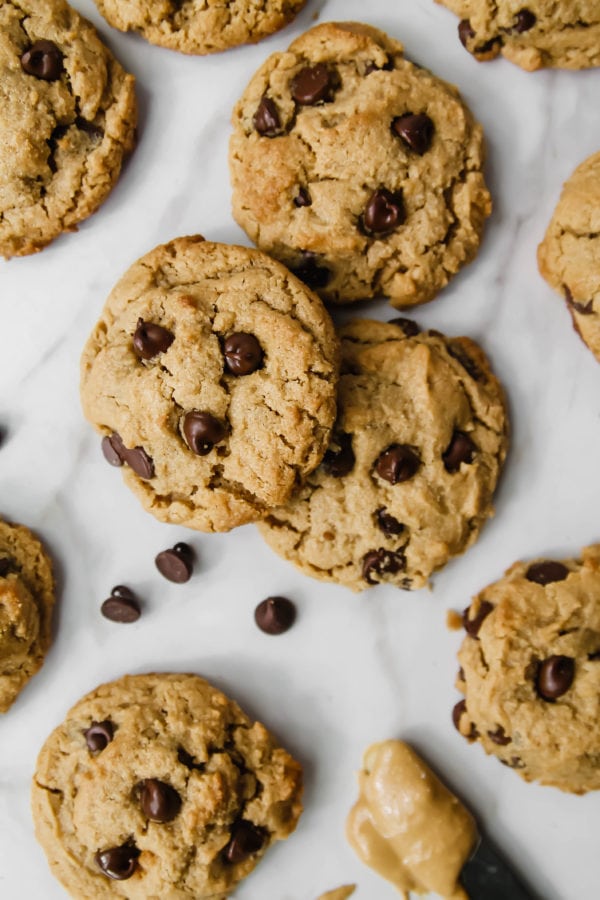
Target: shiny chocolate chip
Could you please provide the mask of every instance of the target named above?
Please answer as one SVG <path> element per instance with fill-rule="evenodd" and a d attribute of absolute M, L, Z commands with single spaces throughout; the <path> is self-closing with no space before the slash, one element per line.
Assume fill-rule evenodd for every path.
<path fill-rule="evenodd" d="M 516 15 L 514 19 L 514 25 L 512 30 L 518 34 L 519 34 L 529 31 L 536 23 L 537 19 L 534 13 L 523 7 Z"/>
<path fill-rule="evenodd" d="M 101 443 L 102 452 L 106 460 L 112 465 L 118 467 L 123 465 L 124 461 L 124 453 L 126 449 L 119 435 L 115 432 L 108 436 L 104 436 Z"/>
<path fill-rule="evenodd" d="M 352 446 L 352 435 L 345 433 L 341 433 L 334 438 L 330 447 L 325 453 L 322 464 L 324 469 L 327 474 L 337 478 L 345 476 L 353 469 L 355 462 L 355 456 Z"/>
<path fill-rule="evenodd" d="M 475 33 L 469 21 L 463 18 L 458 25 L 458 35 L 461 42 L 466 49 L 468 49 L 467 43 L 475 37 Z"/>
<path fill-rule="evenodd" d="M 37 40 L 21 55 L 21 66 L 25 73 L 46 81 L 54 81 L 58 80 L 63 70 L 63 57 L 61 52 L 55 44 L 48 40 Z"/>
<path fill-rule="evenodd" d="M 465 609 L 462 616 L 462 623 L 465 630 L 472 638 L 477 638 L 479 632 L 485 618 L 493 611 L 494 607 L 490 602 L 484 600 L 480 602 L 477 612 L 474 617 L 469 618 L 470 606 Z"/>
<path fill-rule="evenodd" d="M 307 189 L 301 186 L 298 190 L 298 192 L 293 201 L 296 207 L 307 207 L 312 205 L 312 200 L 309 193 Z"/>
<path fill-rule="evenodd" d="M 536 680 L 537 691 L 541 698 L 548 700 L 553 700 L 565 694 L 571 686 L 575 675 L 575 662 L 573 658 L 560 655 L 554 655 L 540 662 Z"/>
<path fill-rule="evenodd" d="M 168 349 L 174 340 L 174 335 L 164 327 L 151 322 L 146 322 L 140 317 L 133 337 L 133 347 L 136 354 L 140 359 L 148 360 Z"/>
<path fill-rule="evenodd" d="M 284 597 L 275 596 L 267 598 L 257 605 L 254 615 L 256 624 L 260 630 L 270 635 L 278 635 L 290 629 L 295 621 L 296 615 L 296 607 L 290 600 Z"/>
<path fill-rule="evenodd" d="M 122 585 L 118 585 L 112 589 L 111 596 L 104 601 L 101 607 L 101 612 L 103 616 L 111 621 L 118 623 L 131 623 L 138 620 L 141 614 L 140 604 L 135 595 L 130 589 Z"/>
<path fill-rule="evenodd" d="M 419 155 L 423 155 L 430 149 L 434 133 L 434 125 L 430 117 L 423 113 L 417 114 L 408 113 L 395 118 L 392 122 L 392 129 L 395 134 L 400 137 L 405 146 Z"/>
<path fill-rule="evenodd" d="M 171 822 L 179 814 L 181 807 L 181 798 L 177 791 L 170 785 L 157 779 L 151 778 L 144 780 L 140 786 L 139 799 L 141 808 L 146 817 L 152 821 L 159 823 Z"/>
<path fill-rule="evenodd" d="M 155 558 L 155 564 L 159 572 L 169 581 L 180 584 L 187 582 L 191 578 L 193 571 L 194 554 L 192 549 L 187 543 L 179 542 L 171 549 L 165 550 L 159 553 Z"/>
<path fill-rule="evenodd" d="M 393 485 L 408 480 L 414 476 L 420 465 L 420 458 L 413 448 L 407 445 L 393 444 L 380 454 L 375 464 L 375 470 L 379 476 Z"/>
<path fill-rule="evenodd" d="M 502 726 L 498 726 L 494 731 L 488 731 L 487 734 L 490 740 L 496 744 L 502 746 L 506 746 L 512 742 L 511 736 L 507 736 Z"/>
<path fill-rule="evenodd" d="M 393 317 L 389 322 L 401 328 L 406 337 L 413 337 L 417 335 L 421 332 L 420 326 L 412 319 L 404 317 Z"/>
<path fill-rule="evenodd" d="M 110 878 L 116 880 L 125 880 L 131 877 L 134 873 L 137 867 L 137 860 L 140 854 L 140 850 L 132 843 L 126 843 L 126 844 L 100 851 L 95 854 L 95 861 L 104 874 Z"/>
<path fill-rule="evenodd" d="M 254 335 L 244 332 L 236 332 L 226 338 L 223 345 L 226 372 L 238 376 L 250 374 L 255 371 L 261 366 L 263 358 L 263 352 L 259 342 Z"/>
<path fill-rule="evenodd" d="M 452 711 L 452 719 L 454 726 L 458 732 L 468 740 L 471 741 L 475 740 L 479 735 L 474 723 L 470 723 L 470 728 L 468 733 L 464 735 L 463 734 L 460 728 L 460 724 L 462 716 L 467 713 L 466 700 L 462 699 L 455 704 Z"/>
<path fill-rule="evenodd" d="M 303 255 L 303 259 L 296 265 L 289 268 L 305 285 L 312 289 L 321 289 L 326 287 L 329 282 L 331 277 L 331 273 L 329 269 L 318 262 L 313 253 L 306 251 Z"/>
<path fill-rule="evenodd" d="M 477 449 L 476 446 L 468 435 L 461 431 L 455 430 L 449 445 L 442 455 L 443 462 L 446 469 L 449 473 L 454 473 L 458 471 L 462 463 L 470 464 Z"/>
<path fill-rule="evenodd" d="M 188 446 L 193 453 L 200 456 L 208 455 L 215 445 L 224 438 L 226 431 L 224 424 L 209 413 L 194 410 L 186 414 L 183 421 L 183 433 Z"/>
<path fill-rule="evenodd" d="M 406 565 L 406 560 L 404 554 L 399 551 L 396 552 L 387 550 L 383 548 L 379 548 L 367 552 L 363 558 L 362 563 L 362 577 L 369 584 L 373 585 L 378 583 L 378 578 L 387 574 L 395 574 L 400 571 L 403 571 Z"/>
<path fill-rule="evenodd" d="M 274 137 L 281 133 L 281 122 L 277 106 L 274 101 L 270 98 L 263 96 L 257 108 L 253 118 L 253 124 L 255 129 L 260 135 L 268 137 Z"/>
<path fill-rule="evenodd" d="M 526 571 L 525 576 L 527 580 L 544 586 L 550 583 L 562 581 L 566 579 L 569 574 L 569 570 L 566 566 L 559 562 L 548 560 L 531 564 Z"/>
<path fill-rule="evenodd" d="M 124 460 L 137 475 L 143 479 L 147 480 L 153 478 L 155 473 L 153 460 L 142 447 L 138 446 L 131 449 L 127 449 L 125 455 Z"/>
<path fill-rule="evenodd" d="M 108 744 L 113 740 L 114 732 L 114 724 L 109 720 L 105 720 L 101 722 L 92 721 L 91 725 L 84 733 L 87 746 L 91 753 L 100 752 L 105 749 Z"/>
<path fill-rule="evenodd" d="M 224 855 L 227 862 L 235 864 L 245 860 L 254 853 L 258 852 L 263 847 L 265 840 L 265 834 L 263 829 L 257 827 L 247 820 L 241 820 L 233 827 L 232 836 L 224 851 Z"/>
<path fill-rule="evenodd" d="M 292 97 L 299 105 L 308 106 L 331 101 L 334 93 L 339 85 L 339 79 L 337 72 L 322 62 L 312 66 L 303 67 L 291 80 L 290 86 Z"/>
<path fill-rule="evenodd" d="M 375 511 L 375 518 L 377 526 L 386 536 L 393 536 L 402 533 L 405 529 L 405 525 L 398 521 L 395 517 L 388 513 L 386 511 L 385 507 L 381 507 Z"/>
<path fill-rule="evenodd" d="M 367 234 L 384 236 L 391 233 L 404 222 L 406 217 L 402 191 L 391 192 L 385 188 L 379 188 L 373 192 L 366 205 L 361 221 L 363 229 Z"/>

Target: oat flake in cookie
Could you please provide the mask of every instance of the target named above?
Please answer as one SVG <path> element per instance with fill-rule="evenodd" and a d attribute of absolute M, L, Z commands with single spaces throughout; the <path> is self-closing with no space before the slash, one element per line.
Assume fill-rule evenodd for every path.
<path fill-rule="evenodd" d="M 397 307 L 431 300 L 458 270 L 475 256 L 491 205 L 482 172 L 484 152 L 482 130 L 465 107 L 455 89 L 404 58 L 402 45 L 374 28 L 356 23 L 328 23 L 315 27 L 294 41 L 287 52 L 273 54 L 254 76 L 234 110 L 230 155 L 234 217 L 259 247 L 282 261 L 326 300 L 342 303 L 383 294 Z"/>
<path fill-rule="evenodd" d="M 278 263 L 256 250 L 202 241 L 202 237 L 186 237 L 158 247 L 133 264 L 113 290 L 83 352 L 81 391 L 84 413 L 103 435 L 102 448 L 107 461 L 121 467 L 127 484 L 156 518 L 205 531 L 223 531 L 259 517 L 269 508 L 285 502 L 304 477 L 319 464 L 327 445 L 335 415 L 339 344 L 330 319 L 319 298 Z"/>
<path fill-rule="evenodd" d="M 453 718 L 460 734 L 482 744 L 483 748 L 528 781 L 536 781 L 578 794 L 600 788 L 600 544 L 583 549 L 581 559 L 556 560 L 548 558 L 514 564 L 502 578 L 477 595 L 462 617 L 467 634 L 458 655 L 460 670 L 456 686 L 466 697 L 455 706 Z"/>
<path fill-rule="evenodd" d="M 39 755 L 32 788 L 32 807 L 37 837 L 46 852 L 52 872 L 75 898 L 127 898 L 131 900 L 222 900 L 255 867 L 270 845 L 293 832 L 301 811 L 302 767 L 278 744 L 261 723 L 254 722 L 231 700 L 198 676 L 186 674 L 149 674 L 124 677 L 103 685 L 79 701 L 45 743 Z"/>
<path fill-rule="evenodd" d="M 0 4 L 0 231 L 0 254 L 6 258 L 37 252 L 64 231 L 71 231 L 100 205 L 118 178 L 124 155 L 133 148 L 136 111 L 133 76 L 126 74 L 99 38 L 93 26 L 61 0 L 7 0 Z"/>
<path fill-rule="evenodd" d="M 400 319 L 398 324 L 357 319 L 341 329 L 342 353 L 338 416 L 331 444 L 321 464 L 289 504 L 269 513 L 258 529 L 272 548 L 307 574 L 360 591 L 381 582 L 407 589 L 423 587 L 431 574 L 474 542 L 484 521 L 492 514 L 492 497 L 506 453 L 507 423 L 503 392 L 479 346 L 467 338 L 447 338 L 436 332 L 419 333 L 415 322 Z"/>

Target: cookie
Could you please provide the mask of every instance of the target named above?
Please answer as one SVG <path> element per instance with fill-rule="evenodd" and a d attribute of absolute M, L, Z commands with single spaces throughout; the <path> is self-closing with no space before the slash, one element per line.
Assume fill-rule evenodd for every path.
<path fill-rule="evenodd" d="M 123 898 L 130 900 L 209 900 L 224 898 L 257 864 L 271 844 L 290 835 L 301 812 L 302 769 L 259 722 L 252 722 L 239 706 L 198 676 L 187 674 L 146 674 L 127 677 L 102 685 L 79 701 L 46 741 L 39 755 L 32 787 L 32 805 L 36 834 L 46 853 L 53 873 L 74 898 Z"/>
<path fill-rule="evenodd" d="M 125 154 L 133 149 L 136 109 L 133 76 L 127 74 L 100 40 L 93 26 L 62 0 L 14 0 L 0 5 L 0 139 L 0 255 L 8 258 L 38 251 L 63 232 L 75 230 L 78 223 L 96 210 L 116 183 Z"/>
<path fill-rule="evenodd" d="M 230 154 L 234 217 L 252 240 L 291 269 L 326 300 L 339 303 L 386 295 L 396 307 L 430 301 L 460 268 L 475 256 L 491 203 L 482 172 L 484 152 L 482 131 L 453 88 L 404 58 L 402 44 L 374 28 L 356 23 L 327 23 L 315 27 L 294 41 L 287 52 L 273 54 L 254 76 L 234 110 Z"/>
<path fill-rule="evenodd" d="M 541 274 L 552 287 L 564 297 L 575 327 L 583 340 L 600 362 L 600 151 L 582 162 L 566 182 L 542 243 L 538 246 L 538 266 Z"/>
<path fill-rule="evenodd" d="M 40 669 L 51 642 L 51 620 L 55 597 L 52 564 L 41 542 L 25 527 L 0 520 L 0 712 L 6 712 L 29 679 Z"/>
<path fill-rule="evenodd" d="M 81 391 L 84 414 L 104 436 L 102 447 L 109 462 L 122 466 L 126 483 L 158 519 L 206 531 L 223 531 L 256 518 L 286 499 L 308 473 L 318 465 L 326 448 L 334 419 L 338 364 L 338 342 L 330 319 L 319 298 L 279 264 L 257 250 L 207 242 L 197 236 L 178 239 L 158 247 L 134 263 L 113 290 L 83 353 Z"/>
<path fill-rule="evenodd" d="M 581 69 L 600 65 L 600 7 L 597 0 L 570 0 L 566 2 L 550 3 L 545 0 L 528 0 L 524 6 L 522 0 L 497 0 L 493 3 L 488 0 L 437 0 L 461 18 L 457 33 L 463 46 L 479 61 L 491 60 L 500 54 L 527 71 L 533 71 L 545 67 Z"/>
<path fill-rule="evenodd" d="M 386 323 L 358 319 L 341 328 L 342 352 L 338 415 L 331 444 L 322 463 L 287 505 L 269 513 L 259 527 L 261 534 L 275 551 L 298 566 L 306 574 L 360 591 L 380 582 L 406 589 L 415 589 L 426 585 L 431 574 L 474 542 L 483 524 L 492 513 L 492 497 L 506 453 L 507 423 L 503 392 L 479 346 L 467 338 L 447 338 L 435 331 L 423 332 L 409 319 Z"/>
<path fill-rule="evenodd" d="M 457 687 L 466 696 L 454 708 L 453 719 L 460 733 L 512 768 L 527 781 L 536 781 L 578 794 L 600 788 L 600 543 L 584 549 L 581 558 L 558 561 L 546 559 L 515 563 L 502 578 L 477 595 L 462 616 L 467 634 L 458 654 L 460 666 Z"/>
<path fill-rule="evenodd" d="M 208 54 L 225 50 L 239 45 L 257 42 L 282 28 L 292 20 L 305 4 L 306 0 L 238 0 L 180 0 L 176 3 L 166 2 L 157 3 L 146 0 L 95 0 L 99 10 L 109 23 L 122 31 L 136 31 L 151 43 L 189 54 Z"/>

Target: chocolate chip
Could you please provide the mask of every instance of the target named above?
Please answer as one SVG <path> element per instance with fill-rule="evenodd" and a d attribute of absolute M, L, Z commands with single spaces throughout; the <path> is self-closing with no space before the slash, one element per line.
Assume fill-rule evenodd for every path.
<path fill-rule="evenodd" d="M 118 433 L 114 432 L 109 436 L 105 436 L 102 441 L 101 445 L 103 454 L 106 460 L 113 466 L 120 466 L 126 463 L 142 478 L 149 479 L 154 476 L 154 464 L 152 459 L 141 446 L 130 449 L 126 447 L 122 439 Z"/>
<path fill-rule="evenodd" d="M 0 447 L 4 444 L 7 438 L 8 432 L 6 428 L 4 426 L 0 425 Z"/>
<path fill-rule="evenodd" d="M 388 321 L 390 324 L 394 324 L 401 328 L 406 337 L 412 337 L 418 335 L 421 331 L 420 327 L 414 320 L 404 317 L 396 317 Z"/>
<path fill-rule="evenodd" d="M 462 616 L 462 622 L 465 630 L 472 638 L 477 638 L 479 632 L 483 622 L 488 615 L 493 611 L 494 605 L 484 599 L 480 603 L 477 612 L 473 618 L 469 618 L 470 606 L 465 609 Z"/>
<path fill-rule="evenodd" d="M 355 455 L 352 448 L 352 435 L 345 433 L 341 433 L 333 439 L 329 449 L 324 454 L 322 465 L 327 474 L 337 478 L 345 476 L 353 469 L 355 462 Z"/>
<path fill-rule="evenodd" d="M 263 136 L 270 137 L 274 137 L 281 133 L 281 122 L 277 106 L 274 101 L 270 98 L 263 96 L 255 113 L 253 119 L 253 125 L 256 131 Z"/>
<path fill-rule="evenodd" d="M 261 849 L 265 841 L 265 834 L 263 829 L 257 827 L 247 820 L 240 820 L 233 828 L 231 838 L 224 851 L 224 855 L 227 862 L 232 863 L 238 863 L 243 861 Z"/>
<path fill-rule="evenodd" d="M 24 72 L 37 78 L 47 81 L 54 81 L 59 78 L 63 69 L 63 57 L 61 52 L 55 44 L 48 40 L 37 40 L 21 55 L 21 65 Z"/>
<path fill-rule="evenodd" d="M 374 466 L 379 476 L 393 485 L 408 480 L 414 476 L 420 465 L 420 459 L 417 453 L 409 445 L 393 444 L 380 454 Z"/>
<path fill-rule="evenodd" d="M 5 577 L 9 572 L 12 566 L 12 559 L 9 557 L 2 557 L 0 560 L 0 577 Z"/>
<path fill-rule="evenodd" d="M 103 437 L 101 444 L 102 452 L 105 458 L 111 465 L 119 467 L 123 465 L 124 461 L 123 453 L 126 449 L 119 435 L 115 432 L 108 436 Z"/>
<path fill-rule="evenodd" d="M 369 551 L 363 558 L 362 565 L 362 576 L 367 583 L 372 585 L 378 582 L 373 576 L 382 576 L 386 574 L 394 574 L 405 569 L 406 561 L 404 554 L 400 551 L 395 552 L 387 550 L 383 548 L 380 548 Z"/>
<path fill-rule="evenodd" d="M 109 720 L 105 720 L 101 722 L 92 721 L 91 725 L 84 733 L 87 746 L 90 752 L 100 752 L 105 749 L 108 744 L 113 740 L 114 732 L 114 728 L 113 723 Z"/>
<path fill-rule="evenodd" d="M 596 661 L 600 660 L 600 650 L 588 654 L 588 660 L 592 661 Z"/>
<path fill-rule="evenodd" d="M 301 186 L 298 190 L 298 192 L 293 201 L 296 207 L 307 207 L 312 205 L 312 200 L 309 193 L 307 189 Z"/>
<path fill-rule="evenodd" d="M 471 26 L 470 21 L 464 19 L 459 22 L 458 29 L 458 35 L 461 42 L 466 49 L 468 49 L 468 41 L 472 40 L 475 36 L 475 32 Z"/>
<path fill-rule="evenodd" d="M 449 354 L 458 361 L 473 379 L 478 382 L 486 380 L 482 372 L 478 366 L 466 352 L 460 344 L 448 342 L 447 349 Z"/>
<path fill-rule="evenodd" d="M 256 337 L 249 333 L 237 332 L 228 336 L 224 341 L 223 348 L 226 370 L 231 374 L 238 376 L 250 374 L 255 371 L 262 365 L 263 351 Z"/>
<path fill-rule="evenodd" d="M 218 443 L 224 438 L 226 432 L 225 425 L 209 413 L 194 410 L 186 414 L 183 421 L 183 433 L 188 446 L 193 453 L 200 456 L 206 455 L 213 449 L 214 445 Z"/>
<path fill-rule="evenodd" d="M 490 739 L 491 740 L 498 745 L 505 746 L 511 743 L 512 741 L 511 737 L 506 735 L 503 727 L 498 725 L 495 731 L 488 731 L 487 734 Z"/>
<path fill-rule="evenodd" d="M 530 581 L 544 586 L 550 583 L 562 581 L 566 579 L 569 574 L 569 570 L 566 566 L 559 562 L 553 561 L 541 561 L 543 562 L 534 563 L 529 566 L 525 574 L 526 579 Z"/>
<path fill-rule="evenodd" d="M 319 103 L 330 102 L 336 89 L 339 85 L 339 78 L 336 72 L 323 63 L 319 63 L 313 66 L 304 67 L 291 79 L 290 88 L 293 99 L 300 105 L 315 105 Z"/>
<path fill-rule="evenodd" d="M 122 585 L 118 585 L 112 589 L 111 596 L 104 601 L 101 607 L 102 616 L 114 622 L 121 623 L 132 623 L 140 618 L 141 612 L 139 603 L 134 593 L 128 588 Z"/>
<path fill-rule="evenodd" d="M 125 843 L 127 844 L 97 852 L 94 857 L 95 861 L 104 874 L 115 880 L 125 880 L 131 877 L 134 873 L 137 867 L 137 859 L 140 854 L 140 850 L 132 843 Z"/>
<path fill-rule="evenodd" d="M 192 577 L 194 556 L 192 549 L 188 544 L 181 542 L 176 544 L 173 548 L 160 552 L 155 558 L 155 564 L 160 573 L 169 581 L 180 584 L 188 581 Z"/>
<path fill-rule="evenodd" d="M 553 700 L 565 694 L 571 686 L 574 678 L 575 670 L 575 662 L 573 658 L 560 655 L 553 655 L 540 663 L 537 675 L 536 684 L 537 691 L 541 698 L 548 700 Z"/>
<path fill-rule="evenodd" d="M 379 65 L 372 61 L 367 62 L 364 69 L 364 75 L 366 76 L 370 74 L 375 71 L 385 70 L 389 71 L 393 70 L 394 66 L 392 61 L 388 58 L 384 64 Z"/>
<path fill-rule="evenodd" d="M 177 752 L 178 761 L 183 765 L 190 770 L 204 771 L 206 767 L 205 764 L 196 762 L 193 756 L 187 752 L 184 747 L 179 746 Z"/>
<path fill-rule="evenodd" d="M 168 784 L 157 779 L 150 778 L 143 781 L 140 787 L 139 801 L 142 810 L 148 819 L 155 822 L 164 823 L 171 821 L 179 814 L 181 807 L 181 798 L 177 791 Z"/>
<path fill-rule="evenodd" d="M 462 716 L 467 713 L 466 704 L 466 700 L 462 699 L 455 704 L 452 711 L 452 721 L 457 731 L 468 740 L 472 741 L 476 740 L 479 735 L 474 723 L 471 723 L 469 732 L 465 735 L 461 732 L 460 723 Z"/>
<path fill-rule="evenodd" d="M 469 436 L 462 431 L 456 430 L 453 434 L 450 444 L 442 455 L 443 462 L 446 469 L 449 473 L 454 473 L 458 471 L 463 462 L 469 464 L 472 462 L 473 456 L 477 448 Z"/>
<path fill-rule="evenodd" d="M 254 615 L 255 621 L 260 630 L 270 635 L 277 635 L 283 633 L 293 626 L 296 616 L 296 607 L 288 598 L 276 596 L 267 598 L 257 605 Z"/>
<path fill-rule="evenodd" d="M 386 235 L 392 232 L 405 221 L 406 216 L 404 207 L 402 189 L 393 193 L 385 188 L 379 188 L 373 192 L 367 203 L 361 220 L 362 228 L 367 234 L 378 235 Z"/>
<path fill-rule="evenodd" d="M 77 129 L 83 132 L 95 140 L 100 140 L 104 135 L 104 130 L 101 126 L 82 117 L 78 116 L 75 119 L 75 125 Z"/>
<path fill-rule="evenodd" d="M 408 113 L 395 118 L 392 122 L 392 129 L 395 134 L 400 137 L 404 144 L 411 150 L 419 155 L 424 155 L 430 148 L 432 142 L 434 131 L 434 125 L 430 117 L 423 113 L 417 114 Z"/>
<path fill-rule="evenodd" d="M 331 277 L 331 273 L 328 268 L 318 263 L 313 253 L 305 251 L 301 262 L 294 266 L 290 267 L 291 272 L 310 288 L 315 289 L 323 289 L 329 282 Z"/>
<path fill-rule="evenodd" d="M 565 298 L 569 306 L 582 315 L 589 315 L 593 313 L 593 300 L 591 299 L 584 303 L 579 301 L 575 301 L 569 288 L 565 284 L 564 288 Z"/>
<path fill-rule="evenodd" d="M 375 511 L 375 517 L 378 528 L 387 536 L 391 536 L 401 534 L 405 529 L 405 525 L 401 523 L 393 516 L 385 511 L 385 507 L 381 507 Z"/>
<path fill-rule="evenodd" d="M 512 30 L 518 34 L 520 34 L 530 30 L 535 25 L 537 20 L 535 14 L 526 8 L 522 8 L 516 15 L 514 19 L 514 25 Z"/>
<path fill-rule="evenodd" d="M 145 322 L 142 318 L 138 318 L 136 330 L 133 336 L 133 347 L 136 354 L 139 358 L 146 360 L 150 359 L 168 349 L 174 340 L 174 335 L 164 327 L 151 322 Z"/>

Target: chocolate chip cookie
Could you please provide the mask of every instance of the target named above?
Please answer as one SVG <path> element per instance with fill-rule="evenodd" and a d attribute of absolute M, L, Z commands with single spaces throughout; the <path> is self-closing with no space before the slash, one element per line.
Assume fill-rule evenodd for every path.
<path fill-rule="evenodd" d="M 117 180 L 125 154 L 133 148 L 136 111 L 133 76 L 126 73 L 98 37 L 95 28 L 62 0 L 9 0 L 0 4 L 0 255 L 7 258 L 37 252 L 62 232 L 75 230 L 77 224 L 97 209 Z"/>
<path fill-rule="evenodd" d="M 176 239 L 151 251 L 132 266 L 115 287 L 83 352 L 81 392 L 84 414 L 103 435 L 102 448 L 109 463 L 122 467 L 126 483 L 157 518 L 205 531 L 223 531 L 261 516 L 267 509 L 285 501 L 308 473 L 318 465 L 326 449 L 335 415 L 339 344 L 330 319 L 319 298 L 281 265 L 257 250 L 206 242 L 199 236 Z"/>
<path fill-rule="evenodd" d="M 301 812 L 302 769 L 259 722 L 252 722 L 239 706 L 198 676 L 187 674 L 131 675 L 101 686 L 78 702 L 45 742 L 38 758 L 32 789 L 32 806 L 37 837 L 46 852 L 53 873 L 75 898 L 97 898 L 221 900 L 254 868 L 272 843 L 290 835 Z"/>
<path fill-rule="evenodd" d="M 234 111 L 230 155 L 234 217 L 256 244 L 283 262 L 327 301 L 343 303 L 384 294 L 397 307 L 429 301 L 465 263 L 474 258 L 491 204 L 482 172 L 484 152 L 482 131 L 453 88 L 404 58 L 401 43 L 362 23 L 329 23 L 313 28 L 294 41 L 287 52 L 273 54 L 255 74 Z"/>
<path fill-rule="evenodd" d="M 412 320 L 400 319 L 395 324 L 358 319 L 341 329 L 342 353 L 338 416 L 330 446 L 321 464 L 289 504 L 269 513 L 258 529 L 271 547 L 307 574 L 323 580 L 336 582 L 358 591 L 381 582 L 407 589 L 423 587 L 431 574 L 474 542 L 486 518 L 492 514 L 492 497 L 505 456 L 507 443 L 507 422 L 502 390 L 480 348 L 468 338 L 447 338 L 437 332 L 422 332 Z"/>
<path fill-rule="evenodd" d="M 547 282 L 564 297 L 575 327 L 583 340 L 600 362 L 600 152 L 593 155 L 580 164 L 564 185 L 559 201 L 542 242 L 538 248 L 538 264 L 540 272 Z"/>
<path fill-rule="evenodd" d="M 491 4 L 488 0 L 436 0 L 459 16 L 458 37 L 465 47 L 479 62 L 493 59 L 500 54 L 527 71 L 532 71 L 545 67 L 581 69 L 600 65 L 600 6 L 596 0 L 572 0 L 550 3 L 546 0 L 497 0 Z"/>
<path fill-rule="evenodd" d="M 190 54 L 210 54 L 243 44 L 255 43 L 280 29 L 293 19 L 305 4 L 306 0 L 202 0 L 178 0 L 174 2 L 157 3 L 146 0 L 95 0 L 101 13 L 111 25 L 123 31 L 136 31 L 151 43 Z"/>
<path fill-rule="evenodd" d="M 485 749 L 528 781 L 536 780 L 576 794 L 600 788 L 600 544 L 583 549 L 581 558 L 559 561 L 548 559 L 515 563 L 502 578 L 479 593 L 462 616 L 467 634 L 458 655 L 460 666 L 457 687 L 466 697 L 455 706 L 453 717 L 459 732 L 471 741 L 477 740 Z"/>
<path fill-rule="evenodd" d="M 6 712 L 23 687 L 42 665 L 51 641 L 51 618 L 55 600 L 54 581 L 51 562 L 41 542 L 25 527 L 0 520 L 0 712 Z"/>

